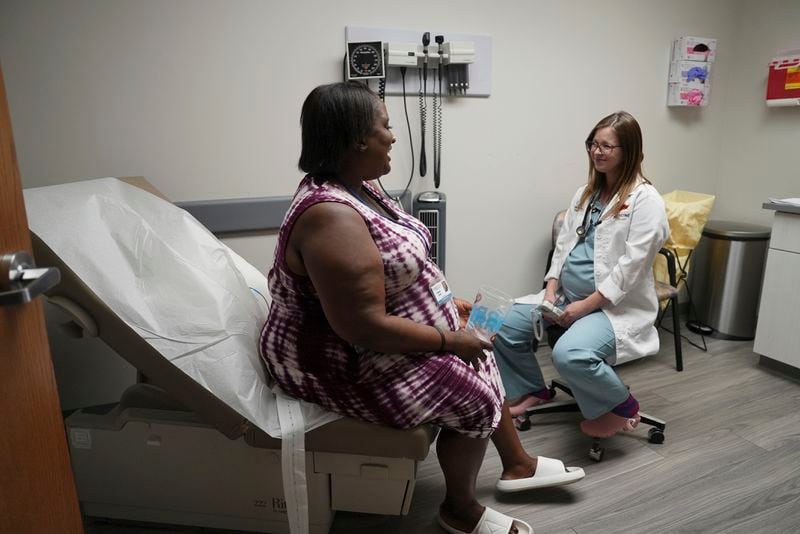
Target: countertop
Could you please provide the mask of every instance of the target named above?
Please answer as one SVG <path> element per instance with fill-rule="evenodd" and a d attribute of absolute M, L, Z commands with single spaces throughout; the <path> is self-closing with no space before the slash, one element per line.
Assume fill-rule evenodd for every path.
<path fill-rule="evenodd" d="M 796 206 L 787 204 L 770 202 L 766 202 L 762 204 L 762 208 L 765 209 L 788 213 L 796 214 L 800 214 L 800 206 Z"/>

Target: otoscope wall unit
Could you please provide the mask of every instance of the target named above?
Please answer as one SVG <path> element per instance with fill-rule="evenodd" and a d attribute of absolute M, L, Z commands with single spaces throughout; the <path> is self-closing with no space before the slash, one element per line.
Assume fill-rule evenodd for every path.
<path fill-rule="evenodd" d="M 426 84 L 429 91 L 433 90 L 433 81 L 438 79 L 438 69 L 442 71 L 442 94 L 446 96 L 460 96 L 489 97 L 491 92 L 491 60 L 492 50 L 491 35 L 452 33 L 435 29 L 413 30 L 352 26 L 345 26 L 345 41 L 350 50 L 352 43 L 383 43 L 385 67 L 385 95 L 402 95 L 404 82 L 406 95 L 421 91 L 421 71 L 426 68 L 430 77 Z M 429 44 L 424 45 L 422 37 L 429 33 Z M 405 68 L 405 79 L 401 74 Z"/>
<path fill-rule="evenodd" d="M 672 47 L 671 60 L 669 72 L 667 99 L 668 106 L 706 106 L 709 100 L 711 84 L 710 80 L 711 68 L 716 56 L 717 40 L 712 38 L 687 36 L 674 40 Z"/>

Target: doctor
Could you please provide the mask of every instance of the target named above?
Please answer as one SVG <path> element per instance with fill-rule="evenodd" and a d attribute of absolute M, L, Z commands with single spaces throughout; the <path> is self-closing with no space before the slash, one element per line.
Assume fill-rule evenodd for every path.
<path fill-rule="evenodd" d="M 553 362 L 561 377 L 569 384 L 585 420 L 581 424 L 582 432 L 595 437 L 608 437 L 620 431 L 631 431 L 639 422 L 639 404 L 614 371 L 612 365 L 655 353 L 659 350 L 659 340 L 654 324 L 658 307 L 652 272 L 654 258 L 669 233 L 663 200 L 641 171 L 643 157 L 641 128 L 633 116 L 622 111 L 604 117 L 590 132 L 585 142 L 589 160 L 588 183 L 580 187 L 572 198 L 556 244 L 551 266 L 545 277 L 546 287 L 541 293 L 518 299 L 494 342 L 494 350 L 513 415 L 520 415 L 533 406 L 551 401 L 535 355 L 532 317 L 544 300 L 562 311 L 559 315 L 543 312 L 553 350 Z"/>

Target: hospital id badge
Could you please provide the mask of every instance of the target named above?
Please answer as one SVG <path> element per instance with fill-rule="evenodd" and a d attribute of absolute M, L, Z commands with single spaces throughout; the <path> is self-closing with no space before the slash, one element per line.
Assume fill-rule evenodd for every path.
<path fill-rule="evenodd" d="M 443 279 L 435 283 L 430 286 L 430 291 L 437 303 L 437 305 L 441 305 L 449 301 L 453 296 L 451 291 L 446 281 Z"/>

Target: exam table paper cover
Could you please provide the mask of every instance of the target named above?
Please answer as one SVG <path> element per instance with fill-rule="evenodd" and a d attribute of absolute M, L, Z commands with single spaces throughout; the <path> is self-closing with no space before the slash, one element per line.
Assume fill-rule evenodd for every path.
<path fill-rule="evenodd" d="M 67 184 L 27 189 L 24 194 L 29 226 L 112 310 L 168 360 L 244 417 L 275 438 L 281 438 L 275 395 L 267 381 L 258 348 L 259 335 L 267 314 L 267 303 L 251 287 L 265 297 L 269 296 L 266 279 L 260 272 L 221 242 L 186 211 L 147 192 L 112 177 Z M 307 431 L 340 417 L 313 404 L 302 402 Z"/>

